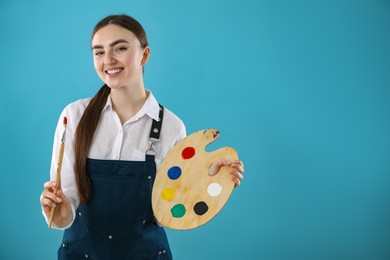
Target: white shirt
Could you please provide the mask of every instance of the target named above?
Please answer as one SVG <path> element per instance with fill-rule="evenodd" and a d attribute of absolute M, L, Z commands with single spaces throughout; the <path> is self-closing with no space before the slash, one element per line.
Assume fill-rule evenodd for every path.
<path fill-rule="evenodd" d="M 145 151 L 150 148 L 149 136 L 152 123 L 152 119 L 159 120 L 159 106 L 157 101 L 151 92 L 147 91 L 148 97 L 145 103 L 138 113 L 122 125 L 116 112 L 112 109 L 112 105 L 110 96 L 108 97 L 107 102 L 103 110 L 96 130 L 94 134 L 88 157 L 92 159 L 117 160 L 145 161 Z M 57 168 L 59 151 L 63 129 L 63 118 L 67 116 L 67 122 L 64 153 L 61 172 L 61 187 L 64 193 L 72 201 L 73 221 L 75 217 L 75 211 L 79 205 L 80 201 L 77 193 L 77 189 L 73 167 L 75 159 L 73 145 L 75 132 L 80 119 L 91 99 L 91 98 L 79 100 L 66 106 L 62 112 L 57 125 L 54 138 L 53 150 L 50 174 L 51 180 L 55 180 Z M 154 146 L 156 166 L 158 167 L 165 156 L 173 147 L 177 143 L 186 135 L 185 127 L 182 121 L 172 112 L 165 108 L 159 142 Z M 70 227 L 72 223 L 69 224 L 66 228 Z"/>

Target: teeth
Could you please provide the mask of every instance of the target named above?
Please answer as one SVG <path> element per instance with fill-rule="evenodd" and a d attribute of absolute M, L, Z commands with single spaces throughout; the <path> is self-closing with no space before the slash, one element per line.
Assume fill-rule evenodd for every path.
<path fill-rule="evenodd" d="M 119 72 L 123 69 L 116 69 L 114 70 L 107 70 L 107 73 L 110 74 L 114 74 Z"/>

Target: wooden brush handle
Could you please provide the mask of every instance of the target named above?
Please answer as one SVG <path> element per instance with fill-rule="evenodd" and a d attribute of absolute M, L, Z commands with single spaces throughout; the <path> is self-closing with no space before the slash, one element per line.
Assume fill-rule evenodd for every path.
<path fill-rule="evenodd" d="M 57 193 L 58 189 L 61 185 L 61 172 L 62 164 L 64 149 L 64 143 L 61 143 L 60 147 L 58 164 L 57 167 L 56 177 L 56 181 L 57 185 L 53 192 L 55 194 Z M 54 206 L 51 210 L 49 220 L 48 228 L 51 228 L 55 210 L 55 208 Z"/>

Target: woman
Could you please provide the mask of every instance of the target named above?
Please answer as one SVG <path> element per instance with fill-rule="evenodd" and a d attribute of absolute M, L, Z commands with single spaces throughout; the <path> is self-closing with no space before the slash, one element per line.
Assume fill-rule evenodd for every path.
<path fill-rule="evenodd" d="M 60 145 L 63 117 L 67 118 L 65 145 L 61 176 L 61 187 L 54 181 L 46 182 L 40 199 L 43 213 L 47 222 L 52 208 L 56 208 L 52 223 L 54 228 L 65 229 L 63 240 L 58 252 L 58 259 L 78 259 L 82 258 L 103 259 L 138 259 L 151 258 L 172 259 L 171 253 L 164 229 L 155 223 L 151 207 L 151 190 L 156 172 L 156 167 L 173 146 L 186 135 L 185 127 L 181 120 L 169 110 L 160 106 L 151 92 L 144 87 L 143 70 L 150 56 L 150 50 L 144 30 L 137 21 L 127 15 L 113 15 L 103 19 L 94 28 L 91 42 L 96 72 L 105 84 L 93 98 L 79 100 L 68 105 L 63 111 L 59 120 L 54 140 L 51 176 L 52 181 L 58 164 L 56 155 Z M 232 179 L 238 187 L 242 179 L 243 165 L 239 160 L 231 163 L 224 159 L 219 159 L 211 167 L 211 174 L 215 174 L 222 165 L 231 165 Z M 153 154 L 145 153 L 151 146 L 150 140 L 157 140 Z"/>

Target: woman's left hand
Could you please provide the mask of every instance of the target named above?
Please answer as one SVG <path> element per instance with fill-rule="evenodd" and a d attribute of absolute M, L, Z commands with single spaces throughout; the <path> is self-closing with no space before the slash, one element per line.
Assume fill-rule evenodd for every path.
<path fill-rule="evenodd" d="M 230 161 L 224 158 L 222 158 L 214 161 L 212 165 L 210 166 L 209 171 L 209 175 L 213 176 L 217 174 L 222 166 L 230 166 L 231 168 L 230 173 L 232 176 L 232 180 L 235 184 L 235 187 L 238 187 L 243 179 L 244 166 L 243 162 L 239 160 L 235 160 L 234 162 L 230 162 Z"/>

